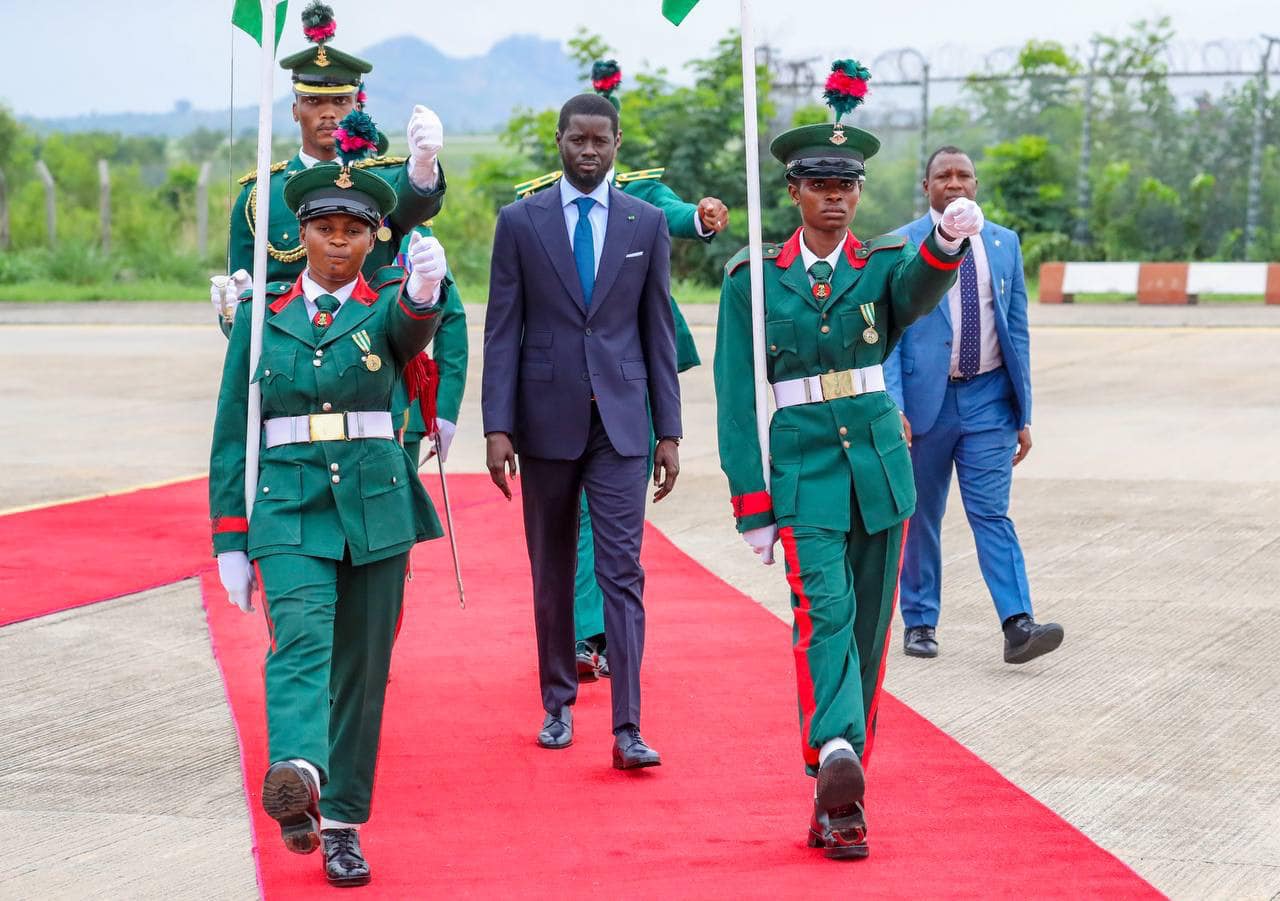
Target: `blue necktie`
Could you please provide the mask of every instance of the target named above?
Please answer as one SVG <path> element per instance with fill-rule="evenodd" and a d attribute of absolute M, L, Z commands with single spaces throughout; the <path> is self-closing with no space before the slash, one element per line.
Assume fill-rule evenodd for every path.
<path fill-rule="evenodd" d="M 961 296 L 961 334 L 958 367 L 961 376 L 968 378 L 978 375 L 981 359 L 980 309 L 976 266 L 973 254 L 971 250 L 965 257 L 960 266 L 959 277 Z"/>
<path fill-rule="evenodd" d="M 578 206 L 579 214 L 574 233 L 574 243 L 573 250 L 575 263 L 582 288 L 585 306 L 590 308 L 595 278 L 594 236 L 589 214 L 596 202 L 592 197 L 584 196 L 572 201 Z"/>

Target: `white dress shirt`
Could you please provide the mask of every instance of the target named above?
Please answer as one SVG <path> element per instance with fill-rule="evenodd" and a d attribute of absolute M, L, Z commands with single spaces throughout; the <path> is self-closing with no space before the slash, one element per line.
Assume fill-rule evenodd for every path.
<path fill-rule="evenodd" d="M 358 281 L 358 278 L 333 291 L 328 291 L 315 282 L 309 274 L 309 270 L 304 269 L 301 277 L 303 294 L 308 317 L 309 320 L 313 319 L 318 310 L 315 299 L 324 294 L 330 294 L 338 299 L 338 309 L 349 299 Z M 338 311 L 334 310 L 335 318 Z"/>
<path fill-rule="evenodd" d="M 574 200 L 587 195 L 596 201 L 588 216 L 592 229 L 593 237 L 595 270 L 597 274 L 603 250 L 608 219 L 609 190 L 611 182 L 607 177 L 588 195 L 575 188 L 566 177 L 561 177 L 558 183 L 563 212 L 571 250 L 573 249 L 574 237 L 579 217 L 579 209 Z"/>
<path fill-rule="evenodd" d="M 821 259 L 831 265 L 833 276 L 840 257 L 843 253 L 848 237 L 847 233 L 841 240 L 832 253 L 825 257 L 819 257 L 809 249 L 804 239 L 803 229 L 800 235 L 800 248 L 803 264 L 807 273 L 813 264 Z M 809 278 L 811 285 L 815 282 L 814 278 L 810 274 Z"/>
<path fill-rule="evenodd" d="M 995 302 L 990 269 L 981 235 L 975 235 L 970 240 L 970 252 L 973 256 L 977 278 L 980 324 L 980 352 L 979 375 L 1004 366 L 996 327 Z M 949 375 L 960 376 L 959 361 L 961 338 L 962 310 L 961 290 L 958 277 L 956 282 L 946 295 L 953 333 L 951 349 Z M 930 215 L 936 227 L 942 214 L 931 208 Z"/>

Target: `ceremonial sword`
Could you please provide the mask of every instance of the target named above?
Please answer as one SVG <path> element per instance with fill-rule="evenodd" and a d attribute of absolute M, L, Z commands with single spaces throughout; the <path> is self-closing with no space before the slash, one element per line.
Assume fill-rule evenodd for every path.
<path fill-rule="evenodd" d="M 433 455 L 437 458 L 446 520 L 460 604 L 460 608 L 465 609 L 465 597 L 453 520 L 441 446 L 438 429 L 432 440 L 434 447 L 434 453 L 428 455 L 428 459 Z M 419 466 L 425 465 L 425 460 Z"/>

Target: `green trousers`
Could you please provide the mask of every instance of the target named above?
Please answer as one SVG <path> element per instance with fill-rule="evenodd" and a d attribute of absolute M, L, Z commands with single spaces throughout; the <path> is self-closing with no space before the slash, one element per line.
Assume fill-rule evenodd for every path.
<path fill-rule="evenodd" d="M 853 507 L 850 532 L 800 526 L 779 529 L 794 616 L 793 634 L 803 755 L 807 773 L 816 776 L 821 745 L 834 738 L 846 738 L 866 765 L 875 732 L 877 702 L 883 679 L 888 636 L 896 599 L 906 523 L 871 535 L 864 531 L 857 506 Z"/>
<path fill-rule="evenodd" d="M 392 646 L 403 601 L 407 552 L 362 567 L 343 561 L 288 554 L 267 555 L 257 561 L 264 592 L 271 642 L 265 668 L 269 762 L 300 758 L 316 765 L 324 782 L 320 808 L 325 817 L 353 824 L 368 821 Z"/>
<path fill-rule="evenodd" d="M 577 569 L 575 575 L 574 609 L 575 623 L 575 639 L 580 641 L 601 635 L 605 632 L 603 612 L 603 595 L 596 578 L 594 547 L 594 536 L 585 491 L 580 497 L 580 515 Z"/>

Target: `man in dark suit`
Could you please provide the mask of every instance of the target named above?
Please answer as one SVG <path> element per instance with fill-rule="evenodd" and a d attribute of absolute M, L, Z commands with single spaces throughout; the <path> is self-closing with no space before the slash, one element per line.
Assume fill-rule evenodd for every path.
<path fill-rule="evenodd" d="M 673 320 L 669 299 L 669 236 L 662 212 L 615 189 L 605 181 L 621 140 L 616 109 L 598 94 L 571 97 L 561 110 L 556 138 L 565 173 L 558 186 L 504 207 L 496 224 L 485 332 L 482 405 L 490 477 L 509 500 L 518 449 L 524 471 L 523 512 L 532 576 L 542 702 L 546 716 L 537 742 L 548 749 L 572 744 L 572 710 L 578 687 L 573 609 L 580 493 L 585 489 L 595 528 L 596 575 L 604 595 L 605 628 L 612 672 L 614 767 L 659 766 L 661 757 L 640 737 L 640 669 L 644 643 L 643 572 L 639 561 L 651 443 L 650 423 L 658 440 L 652 463 L 656 502 L 669 494 L 676 482 L 681 421 Z"/>
<path fill-rule="evenodd" d="M 975 541 L 978 561 L 1004 632 L 1004 660 L 1021 664 L 1058 648 L 1065 632 L 1057 623 L 1035 623 L 1023 554 L 1008 512 L 1013 468 L 1030 452 L 1031 385 L 1027 302 L 1019 237 L 1011 230 L 987 221 L 959 270 L 958 279 L 941 305 L 910 327 L 884 364 L 885 387 L 903 412 L 904 429 L 909 438 L 918 499 L 905 546 L 900 597 L 905 626 L 904 651 L 908 656 L 936 658 L 941 586 L 941 527 L 953 469 Z M 898 232 L 917 242 L 934 227 L 948 203 L 959 197 L 976 198 L 978 181 L 973 163 L 963 151 L 950 145 L 939 148 L 929 159 L 922 187 L 932 209 Z"/>

